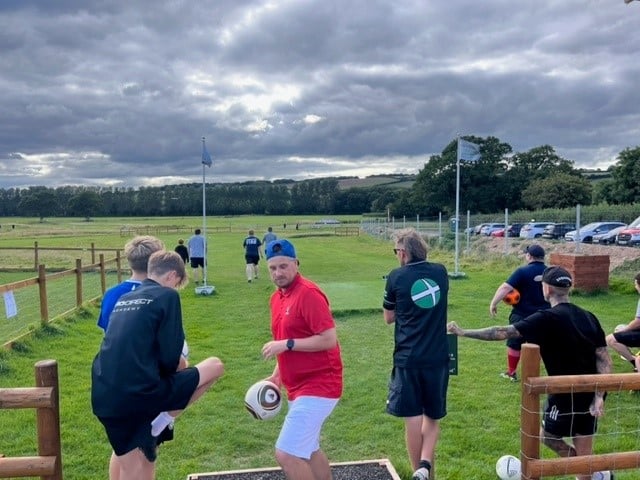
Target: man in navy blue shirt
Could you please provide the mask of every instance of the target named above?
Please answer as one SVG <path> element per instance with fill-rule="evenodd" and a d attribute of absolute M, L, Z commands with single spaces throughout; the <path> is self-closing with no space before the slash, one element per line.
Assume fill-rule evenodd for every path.
<path fill-rule="evenodd" d="M 544 299 L 542 288 L 542 274 L 546 267 L 544 263 L 545 251 L 539 244 L 532 244 L 524 248 L 524 253 L 527 264 L 515 270 L 506 281 L 498 287 L 490 304 L 490 316 L 495 317 L 498 305 L 508 293 L 515 289 L 520 293 L 520 300 L 512 308 L 509 318 L 509 323 L 512 324 L 532 314 L 541 309 L 549 308 L 549 303 Z M 507 342 L 507 370 L 500 375 L 514 382 L 518 380 L 516 372 L 520 357 L 522 338 L 509 338 Z"/>
<path fill-rule="evenodd" d="M 258 279 L 258 264 L 261 256 L 260 247 L 262 243 L 254 234 L 254 230 L 249 230 L 249 235 L 243 240 L 243 246 L 245 250 L 246 270 L 245 269 L 248 282 L 251 283 L 253 279 Z"/>

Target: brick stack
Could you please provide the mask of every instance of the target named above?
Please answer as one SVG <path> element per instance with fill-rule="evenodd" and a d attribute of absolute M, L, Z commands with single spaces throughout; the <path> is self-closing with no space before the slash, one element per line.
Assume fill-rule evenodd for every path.
<path fill-rule="evenodd" d="M 610 259 L 609 255 L 587 255 L 575 254 L 551 253 L 549 259 L 549 264 L 561 266 L 569 271 L 573 277 L 574 284 L 573 288 L 583 291 L 588 292 L 599 290 L 608 290 L 609 286 L 609 273 Z"/>

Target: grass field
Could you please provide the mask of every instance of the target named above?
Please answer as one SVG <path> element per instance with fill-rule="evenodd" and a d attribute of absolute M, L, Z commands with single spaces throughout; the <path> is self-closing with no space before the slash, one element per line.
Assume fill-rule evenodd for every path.
<path fill-rule="evenodd" d="M 188 410 L 176 423 L 176 440 L 161 448 L 158 463 L 158 479 L 184 479 L 189 473 L 274 466 L 273 447 L 283 416 L 259 423 L 244 410 L 243 395 L 250 384 L 272 372 L 273 362 L 261 360 L 260 347 L 270 338 L 268 300 L 273 288 L 263 264 L 258 282 L 246 284 L 242 243 L 246 227 L 273 225 L 280 236 L 279 220 L 256 217 L 210 220 L 210 224 L 233 222 L 233 231 L 210 235 L 209 278 L 218 292 L 210 297 L 196 296 L 192 284 L 181 292 L 186 333 L 193 363 L 213 354 L 225 362 L 226 374 L 203 399 Z M 388 457 L 405 480 L 411 473 L 405 451 L 402 422 L 384 413 L 394 331 L 382 321 L 381 304 L 385 275 L 397 265 L 389 244 L 366 236 L 338 237 L 307 229 L 287 230 L 299 253 L 302 273 L 319 283 L 329 296 L 336 319 L 345 365 L 345 395 L 324 429 L 323 445 L 332 462 Z M 505 367 L 504 343 L 459 340 L 459 375 L 451 378 L 448 401 L 449 414 L 442 422 L 442 433 L 437 452 L 437 478 L 455 480 L 495 478 L 495 462 L 502 454 L 519 454 L 520 385 L 504 381 L 498 375 Z M 19 344 L 17 351 L 0 352 L 0 388 L 33 386 L 33 366 L 36 361 L 50 357 L 59 361 L 64 475 L 69 479 L 105 479 L 110 451 L 105 435 L 90 409 L 90 365 L 102 338 L 101 331 L 96 327 L 97 309 L 91 306 L 72 318 L 57 322 L 53 328 L 37 331 L 33 339 Z M 460 267 L 467 277 L 451 282 L 449 318 L 468 328 L 507 323 L 508 307 L 502 306 L 495 321 L 488 316 L 488 305 L 493 292 L 518 263 L 518 259 L 482 256 L 462 256 Z M 640 395 L 621 392 L 610 394 L 596 445 L 597 452 L 640 450 Z M 35 455 L 35 413 L 30 410 L 0 410 L 0 451 L 8 456 Z M 633 316 L 638 296 L 630 288 L 613 289 L 609 294 L 574 296 L 574 302 L 595 312 L 607 332 Z M 127 239 L 118 235 L 119 219 L 99 220 L 103 234 L 38 235 L 39 242 L 83 246 L 89 241 L 99 242 L 100 246 L 121 247 Z M 454 270 L 451 252 L 434 250 L 429 257 Z M 613 355 L 615 372 L 629 372 L 627 365 Z M 630 480 L 638 477 L 638 470 L 618 474 L 617 479 Z M 173 248 L 177 235 L 158 235 Z M 0 236 L 0 247 L 21 239 Z M 176 219 L 152 219 L 159 224 L 175 224 Z M 184 223 L 197 224 L 197 219 L 184 219 Z M 141 219 L 140 224 L 151 224 L 151 219 Z M 63 220 L 55 227 L 64 230 Z M 543 447 L 544 456 L 553 456 Z"/>

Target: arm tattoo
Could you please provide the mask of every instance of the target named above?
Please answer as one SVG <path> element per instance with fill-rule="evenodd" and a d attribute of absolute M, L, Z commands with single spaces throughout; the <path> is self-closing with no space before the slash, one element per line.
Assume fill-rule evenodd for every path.
<path fill-rule="evenodd" d="M 465 337 L 488 341 L 501 340 L 505 340 L 511 338 L 517 338 L 522 337 L 512 324 L 507 326 L 496 326 L 473 330 L 465 330 L 463 336 Z"/>

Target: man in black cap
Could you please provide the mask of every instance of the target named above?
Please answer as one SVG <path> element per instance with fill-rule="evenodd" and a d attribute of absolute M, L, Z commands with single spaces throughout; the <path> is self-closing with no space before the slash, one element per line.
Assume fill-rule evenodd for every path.
<path fill-rule="evenodd" d="M 572 285 L 572 276 L 563 267 L 553 266 L 544 270 L 541 281 L 544 297 L 552 307 L 537 312 L 508 326 L 497 326 L 474 330 L 464 330 L 454 322 L 448 323 L 448 332 L 459 336 L 484 340 L 501 340 L 518 338 L 539 345 L 541 357 L 549 376 L 567 375 L 605 374 L 611 372 L 611 359 L 607 350 L 604 332 L 597 318 L 591 313 L 569 302 L 569 291 Z M 597 418 L 604 414 L 604 391 L 596 392 L 553 394 L 548 395 L 540 435 L 543 443 L 563 457 L 587 455 L 592 453 L 593 436 L 597 428 Z M 590 480 L 592 475 L 579 475 L 578 480 Z M 563 438 L 571 438 L 573 443 L 567 443 Z"/>
<path fill-rule="evenodd" d="M 541 282 L 541 277 L 545 267 L 544 261 L 545 253 L 544 249 L 538 244 L 531 244 L 523 250 L 527 264 L 515 270 L 504 283 L 498 287 L 490 303 L 490 316 L 495 317 L 498 305 L 511 291 L 516 290 L 520 293 L 520 299 L 512 308 L 509 318 L 509 323 L 512 324 L 532 314 L 541 309 L 550 307 L 548 303 L 543 296 Z M 514 382 L 518 380 L 516 372 L 520 357 L 522 339 L 516 338 L 507 340 L 507 370 L 501 374 L 502 378 L 507 378 Z"/>

